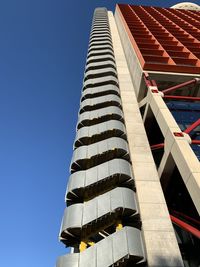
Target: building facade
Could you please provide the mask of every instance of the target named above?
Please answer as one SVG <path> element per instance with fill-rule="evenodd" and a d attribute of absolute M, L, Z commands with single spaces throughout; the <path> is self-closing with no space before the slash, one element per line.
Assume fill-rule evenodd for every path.
<path fill-rule="evenodd" d="M 67 247 L 71 247 L 71 253 L 58 258 L 56 267 L 98 267 L 121 266 L 176 267 L 187 266 L 196 267 L 200 266 L 200 222 L 199 218 L 200 208 L 200 87 L 200 12 L 198 6 L 188 7 L 161 8 L 118 4 L 114 14 L 104 8 L 97 8 L 94 13 L 88 51 L 75 141 L 66 196 L 67 207 L 64 213 L 59 238 Z"/>

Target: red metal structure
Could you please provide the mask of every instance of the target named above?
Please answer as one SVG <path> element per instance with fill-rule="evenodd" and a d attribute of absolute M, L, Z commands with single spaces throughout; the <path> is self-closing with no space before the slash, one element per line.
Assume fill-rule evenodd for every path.
<path fill-rule="evenodd" d="M 144 70 L 151 70 L 199 74 L 200 70 L 200 17 L 199 12 L 184 10 L 176 10 L 168 8 L 152 7 L 129 5 L 119 4 L 117 8 L 128 34 L 130 39 L 141 65 Z"/>
<path fill-rule="evenodd" d="M 200 231 L 194 227 L 180 219 L 172 215 L 170 215 L 172 222 L 176 224 L 183 229 L 188 232 L 200 239 Z"/>
<path fill-rule="evenodd" d="M 159 7 L 119 4 L 117 7 L 117 17 L 121 38 L 134 85 L 137 98 L 154 161 L 159 173 L 161 183 L 167 205 L 170 213 L 170 217 L 177 235 L 177 239 L 184 261 L 187 262 L 187 266 L 198 267 L 200 263 L 199 251 L 200 247 L 200 216 L 199 201 L 198 197 L 199 193 L 199 184 L 200 136 L 200 108 L 199 104 L 200 98 L 200 11 L 193 11 L 186 9 L 163 8 Z M 138 77 L 142 77 L 140 83 Z"/>

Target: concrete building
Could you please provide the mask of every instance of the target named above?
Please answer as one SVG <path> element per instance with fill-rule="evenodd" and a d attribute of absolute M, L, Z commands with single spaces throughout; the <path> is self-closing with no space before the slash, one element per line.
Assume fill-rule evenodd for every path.
<path fill-rule="evenodd" d="M 199 218 L 200 208 L 200 104 L 200 13 L 197 5 L 187 3 L 169 8 L 138 6 L 118 4 L 114 14 L 104 8 L 97 8 L 94 13 L 84 78 L 81 102 L 71 167 L 66 196 L 67 207 L 64 214 L 59 237 L 65 245 L 72 248 L 70 253 L 58 258 L 56 267 L 98 267 L 121 266 L 174 267 L 188 266 L 195 267 L 200 266 L 200 222 Z"/>

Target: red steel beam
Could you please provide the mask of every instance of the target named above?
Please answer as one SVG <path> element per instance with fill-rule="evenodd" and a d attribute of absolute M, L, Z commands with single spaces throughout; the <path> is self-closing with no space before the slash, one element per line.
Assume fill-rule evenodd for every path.
<path fill-rule="evenodd" d="M 171 221 L 175 224 L 177 225 L 184 230 L 195 236 L 199 239 L 200 239 L 200 231 L 194 227 L 183 221 L 172 215 L 170 215 Z"/>
<path fill-rule="evenodd" d="M 175 214 L 173 215 L 177 216 L 175 215 L 180 216 L 191 222 L 195 224 L 198 224 L 200 227 L 200 221 L 197 220 L 181 212 L 173 210 L 170 210 L 170 213 Z"/>
<path fill-rule="evenodd" d="M 184 132 L 188 134 L 194 129 L 198 126 L 200 125 L 200 119 L 198 119 L 198 120 L 189 126 Z"/>
<path fill-rule="evenodd" d="M 147 87 L 152 86 L 152 82 L 149 78 L 148 72 L 147 74 L 145 71 L 143 78 L 144 76 L 144 80 Z"/>
<path fill-rule="evenodd" d="M 197 79 L 193 79 L 189 81 L 176 85 L 162 91 L 164 94 L 171 93 L 172 91 L 176 91 L 176 90 L 188 85 L 195 84 L 200 82 L 200 79 L 196 78 Z"/>
<path fill-rule="evenodd" d="M 168 95 L 164 95 L 164 98 L 167 99 L 176 99 L 185 100 L 196 101 L 200 101 L 200 97 L 196 97 L 182 96 Z"/>
<path fill-rule="evenodd" d="M 155 150 L 160 149 L 164 147 L 164 143 L 160 143 L 160 144 L 151 145 L 151 150 Z M 193 145 L 194 144 L 200 145 L 200 140 L 193 140 L 191 141 Z"/>
<path fill-rule="evenodd" d="M 155 80 L 151 80 L 149 77 L 149 76 L 148 72 L 144 72 L 143 76 L 144 78 L 145 83 L 147 87 L 152 86 L 158 87 L 157 86 L 156 81 Z"/>
<path fill-rule="evenodd" d="M 151 145 L 151 150 L 156 150 L 164 147 L 164 143 L 160 143 L 160 144 Z"/>
<path fill-rule="evenodd" d="M 200 140 L 192 140 L 192 144 L 200 145 Z"/>

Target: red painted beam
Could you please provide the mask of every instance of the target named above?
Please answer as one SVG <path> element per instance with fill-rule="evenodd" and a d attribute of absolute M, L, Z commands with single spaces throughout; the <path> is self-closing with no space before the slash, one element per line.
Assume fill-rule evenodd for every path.
<path fill-rule="evenodd" d="M 200 231 L 194 227 L 183 221 L 172 215 L 170 215 L 170 216 L 172 223 L 176 224 L 177 225 L 181 228 L 187 232 L 188 232 L 195 236 L 199 239 L 200 239 Z"/>
<path fill-rule="evenodd" d="M 200 125 L 200 119 L 198 119 L 198 120 L 189 126 L 184 132 L 188 134 L 194 129 L 198 126 Z"/>
<path fill-rule="evenodd" d="M 156 150 L 164 147 L 164 143 L 159 143 L 161 144 L 156 144 L 151 146 L 151 150 Z"/>
<path fill-rule="evenodd" d="M 200 221 L 193 218 L 181 212 L 173 210 L 170 210 L 170 213 L 175 214 L 173 215 L 177 216 L 175 215 L 180 216 L 186 219 L 186 220 L 191 222 L 192 223 L 196 224 L 200 226 Z"/>
<path fill-rule="evenodd" d="M 154 85 L 152 84 L 152 80 L 149 79 L 149 74 L 146 72 L 144 72 L 144 77 L 143 75 L 145 83 L 147 87 Z"/>
<path fill-rule="evenodd" d="M 171 93 L 172 91 L 176 91 L 176 90 L 188 85 L 195 84 L 199 82 L 200 80 L 196 78 L 197 79 L 193 79 L 189 81 L 176 85 L 162 91 L 164 94 Z"/>
<path fill-rule="evenodd" d="M 164 98 L 167 99 L 176 99 L 185 100 L 196 101 L 200 101 L 200 97 L 196 97 L 182 96 L 168 95 L 164 95 Z"/>
<path fill-rule="evenodd" d="M 192 144 L 200 145 L 200 140 L 192 140 Z"/>

